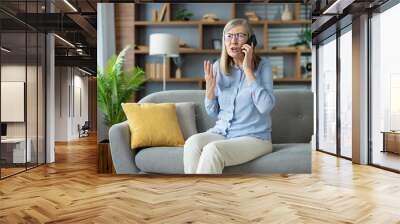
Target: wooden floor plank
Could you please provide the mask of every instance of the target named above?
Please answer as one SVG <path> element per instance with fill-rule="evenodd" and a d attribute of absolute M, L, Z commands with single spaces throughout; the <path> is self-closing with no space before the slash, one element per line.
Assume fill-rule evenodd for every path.
<path fill-rule="evenodd" d="M 94 136 L 78 141 L 56 145 L 56 163 L 37 168 L 0 181 L 0 223 L 400 223 L 400 175 L 373 167 L 353 164 L 349 161 L 341 159 L 319 152 L 313 152 L 313 173 L 298 175 L 272 175 L 262 176 L 258 175 L 214 177 L 194 176 L 140 176 L 96 174 L 96 140 Z"/>

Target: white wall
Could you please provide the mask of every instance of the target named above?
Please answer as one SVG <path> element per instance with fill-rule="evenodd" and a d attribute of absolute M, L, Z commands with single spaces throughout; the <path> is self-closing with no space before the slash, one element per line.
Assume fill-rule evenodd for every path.
<path fill-rule="evenodd" d="M 1 67 L 2 82 L 24 82 L 26 85 L 26 98 L 23 103 L 22 107 L 19 112 L 24 114 L 26 111 L 26 121 L 24 118 L 22 122 L 6 122 L 7 126 L 7 137 L 12 138 L 22 138 L 26 135 L 29 140 L 32 154 L 32 161 L 36 162 L 36 158 L 38 158 L 40 163 L 44 163 L 45 137 L 45 127 L 44 102 L 45 98 L 44 81 L 44 74 L 41 67 L 38 67 L 29 65 L 27 66 L 19 64 L 3 64 Z M 13 108 L 7 107 L 1 107 L 2 112 L 11 113 L 16 113 Z M 18 92 L 23 95 L 24 93 L 23 89 Z M 7 97 L 7 95 L 2 95 L 2 98 Z"/>
<path fill-rule="evenodd" d="M 68 121 L 67 117 L 69 116 L 68 111 L 68 102 L 69 98 L 68 93 L 68 87 L 70 83 L 68 73 L 68 67 L 56 67 L 55 70 L 55 108 L 55 141 L 66 141 L 68 138 L 68 132 L 67 127 L 68 129 L 67 121 Z"/>
<path fill-rule="evenodd" d="M 72 139 L 79 138 L 78 128 L 78 124 L 83 125 L 85 121 L 88 121 L 88 80 L 87 76 L 81 76 L 82 74 L 80 71 L 78 75 L 76 74 L 77 70 L 75 70 L 74 81 L 73 85 L 75 90 L 73 93 L 74 96 L 71 96 L 74 101 L 75 106 L 72 109 L 71 129 L 70 136 Z"/>
<path fill-rule="evenodd" d="M 29 75 L 36 74 L 36 67 L 32 66 L 28 66 L 15 64 L 7 64 L 1 66 L 1 81 L 8 82 L 26 82 L 25 77 L 27 71 Z M 36 119 L 37 121 L 36 113 L 28 113 L 27 115 L 28 121 L 27 119 L 28 124 L 25 122 L 7 122 L 7 137 L 25 137 L 25 126 L 28 125 L 28 129 L 33 128 L 36 130 Z M 36 108 L 36 93 L 36 89 L 27 88 L 28 92 L 27 93 L 27 106 L 29 106 L 31 102 L 35 101 L 35 105 L 31 105 Z M 36 81 L 33 82 L 32 80 L 28 80 L 30 85 L 36 85 Z M 27 108 L 27 112 L 32 112 L 31 108 Z M 1 110 L 7 110 L 10 108 L 1 108 Z M 28 131 L 28 137 L 30 137 L 29 134 L 32 133 Z"/>
<path fill-rule="evenodd" d="M 98 3 L 97 6 L 97 63 L 100 68 L 104 68 L 107 61 L 115 52 L 116 47 L 115 34 L 115 24 L 114 7 L 114 3 Z M 104 114 L 97 108 L 97 140 L 100 141 L 108 138 L 108 128 L 104 122 Z"/>
<path fill-rule="evenodd" d="M 83 73 L 76 69 L 69 67 L 56 67 L 56 80 L 55 87 L 56 85 L 55 98 L 55 114 L 56 126 L 55 141 L 67 141 L 79 138 L 78 128 L 78 124 L 83 125 L 88 119 L 88 79 Z M 79 108 L 80 104 L 81 106 L 81 114 Z"/>

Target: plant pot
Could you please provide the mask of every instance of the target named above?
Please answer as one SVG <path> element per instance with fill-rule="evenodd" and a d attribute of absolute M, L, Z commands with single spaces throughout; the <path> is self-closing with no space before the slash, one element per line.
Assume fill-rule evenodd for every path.
<path fill-rule="evenodd" d="M 113 165 L 111 153 L 110 148 L 109 140 L 107 139 L 103 140 L 98 143 L 98 153 L 97 168 L 97 172 L 100 173 L 115 173 L 115 171 Z"/>

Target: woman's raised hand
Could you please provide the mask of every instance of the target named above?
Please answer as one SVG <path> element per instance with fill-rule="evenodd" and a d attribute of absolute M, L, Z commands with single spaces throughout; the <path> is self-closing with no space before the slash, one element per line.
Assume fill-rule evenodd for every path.
<path fill-rule="evenodd" d="M 212 63 L 208 60 L 206 61 L 204 61 L 204 70 L 206 85 L 206 95 L 209 100 L 211 100 L 215 97 L 215 93 L 216 79 L 216 74 L 214 74 L 213 69 Z"/>

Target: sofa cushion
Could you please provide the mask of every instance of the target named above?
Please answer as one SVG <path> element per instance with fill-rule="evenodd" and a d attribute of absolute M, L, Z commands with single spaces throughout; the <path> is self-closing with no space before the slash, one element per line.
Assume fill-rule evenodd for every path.
<path fill-rule="evenodd" d="M 273 144 L 273 152 L 258 158 L 248 163 L 228 167 L 224 169 L 224 173 L 229 174 L 240 173 L 241 171 L 245 171 L 245 173 L 252 174 L 279 173 L 311 173 L 311 144 L 305 143 L 291 143 L 287 144 Z"/>
<path fill-rule="evenodd" d="M 179 124 L 184 140 L 188 139 L 191 136 L 197 133 L 196 119 L 195 114 L 195 104 L 191 102 L 186 102 L 188 103 L 183 102 L 185 103 L 176 103 L 176 111 Z"/>
<path fill-rule="evenodd" d="M 289 144 L 273 144 L 273 152 L 260 157 L 246 163 L 234 166 L 225 167 L 222 174 L 256 174 L 279 173 L 311 173 L 311 145 L 307 143 L 291 143 Z M 152 147 L 150 148 L 141 149 L 136 155 L 135 160 L 137 167 L 142 171 L 146 173 L 180 174 L 184 174 L 183 159 L 183 147 Z"/>
<path fill-rule="evenodd" d="M 142 147 L 157 146 L 183 146 L 184 142 L 183 136 L 178 122 L 175 104 L 167 103 L 153 104 L 155 103 L 122 103 L 122 107 L 127 117 L 131 134 L 131 148 L 134 149 Z"/>
<path fill-rule="evenodd" d="M 207 130 L 215 125 L 216 119 L 209 116 L 205 110 L 204 102 L 205 92 L 204 90 L 166 90 L 168 91 L 163 91 L 150 94 L 142 98 L 138 103 L 163 103 L 168 102 L 172 103 L 187 102 L 191 102 L 195 103 L 196 124 L 198 132 L 203 132 Z"/>
<path fill-rule="evenodd" d="M 149 173 L 154 173 L 177 174 L 183 174 L 184 167 L 183 166 L 183 147 L 151 147 L 149 148 L 145 148 L 138 151 L 135 157 L 136 166 L 142 171 Z"/>

